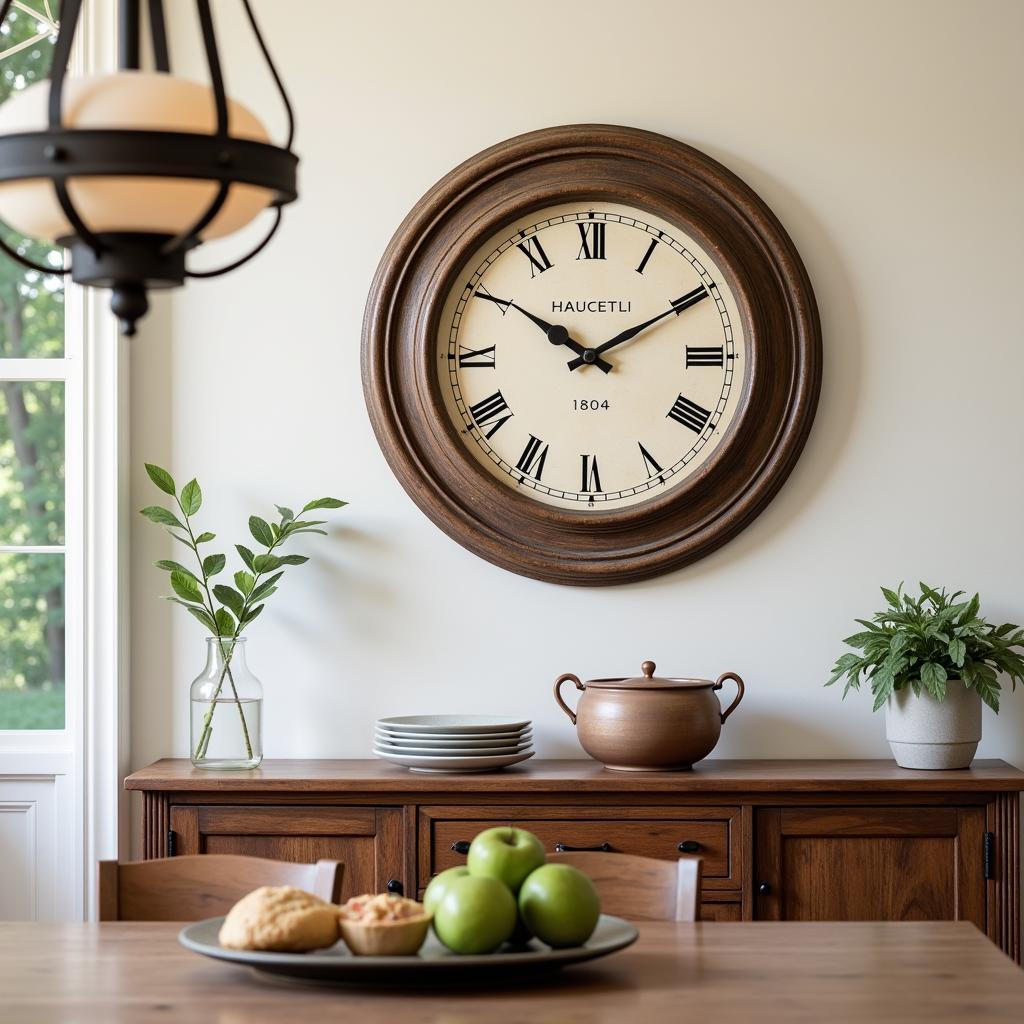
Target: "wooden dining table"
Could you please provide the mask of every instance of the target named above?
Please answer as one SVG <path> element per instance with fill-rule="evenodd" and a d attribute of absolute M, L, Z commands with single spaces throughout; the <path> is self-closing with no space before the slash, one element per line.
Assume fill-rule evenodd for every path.
<path fill-rule="evenodd" d="M 291 1024 L 295 1022 L 494 1024 L 576 1024 L 673 1021 L 742 1022 L 947 1022 L 1024 1021 L 1024 973 L 972 925 L 964 922 L 818 923 L 763 922 L 683 924 L 639 923 L 640 940 L 618 954 L 504 988 L 489 981 L 477 987 L 438 990 L 320 986 L 264 978 L 245 968 L 205 958 L 181 947 L 176 938 L 180 925 L 164 923 L 0 924 L 0 1020 L 13 1024 L 156 1022 L 238 1024 Z"/>

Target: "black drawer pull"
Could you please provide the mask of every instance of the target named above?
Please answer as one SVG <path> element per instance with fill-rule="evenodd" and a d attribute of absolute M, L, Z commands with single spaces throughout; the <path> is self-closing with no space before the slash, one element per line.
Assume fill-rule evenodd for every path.
<path fill-rule="evenodd" d="M 404 887 L 401 881 L 394 879 L 390 879 L 386 884 L 386 890 L 390 893 L 398 895 L 404 895 Z"/>
<path fill-rule="evenodd" d="M 692 854 L 698 852 L 701 848 L 700 842 L 692 840 L 686 840 L 688 841 L 683 841 L 678 844 L 678 849 L 680 852 Z"/>
<path fill-rule="evenodd" d="M 773 888 L 770 882 L 764 881 L 759 884 L 758 888 L 758 892 L 762 895 L 767 895 L 771 894 Z"/>
<path fill-rule="evenodd" d="M 556 853 L 573 852 L 611 852 L 612 846 L 607 841 L 595 846 L 585 847 L 570 846 L 559 842 L 554 847 Z"/>
<path fill-rule="evenodd" d="M 469 841 L 460 840 L 452 843 L 451 850 L 459 854 L 466 855 L 469 851 L 471 845 Z"/>

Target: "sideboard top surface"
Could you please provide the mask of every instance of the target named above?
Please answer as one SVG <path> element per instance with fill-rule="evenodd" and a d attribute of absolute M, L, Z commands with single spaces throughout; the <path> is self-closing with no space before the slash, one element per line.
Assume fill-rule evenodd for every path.
<path fill-rule="evenodd" d="M 229 792 L 418 793 L 491 793 L 495 794 L 584 792 L 617 794 L 644 793 L 687 794 L 691 793 L 870 792 L 1024 792 L 1024 773 L 1000 760 L 976 760 L 970 770 L 928 771 L 901 769 L 891 760 L 788 759 L 756 760 L 709 759 L 687 772 L 614 772 L 588 759 L 532 760 L 527 764 L 488 774 L 417 774 L 375 759 L 284 759 L 264 761 L 258 770 L 220 771 L 194 768 L 188 759 L 162 759 L 126 777 L 125 787 L 130 790 L 169 792 Z"/>

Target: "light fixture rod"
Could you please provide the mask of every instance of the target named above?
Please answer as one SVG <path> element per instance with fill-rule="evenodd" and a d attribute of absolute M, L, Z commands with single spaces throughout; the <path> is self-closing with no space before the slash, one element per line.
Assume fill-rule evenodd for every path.
<path fill-rule="evenodd" d="M 170 73 L 170 59 L 164 12 L 163 0 L 149 0 L 148 9 L 150 28 L 154 57 L 154 62 L 157 72 Z"/>
<path fill-rule="evenodd" d="M 140 48 L 140 0 L 120 0 L 119 5 L 118 23 L 119 33 L 119 48 L 118 67 L 123 70 L 135 70 L 140 68 L 141 59 Z"/>

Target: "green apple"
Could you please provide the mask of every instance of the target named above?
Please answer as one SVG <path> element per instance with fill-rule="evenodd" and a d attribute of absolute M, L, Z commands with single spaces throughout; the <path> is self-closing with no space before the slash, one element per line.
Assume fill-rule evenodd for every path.
<path fill-rule="evenodd" d="M 460 954 L 483 954 L 493 952 L 510 938 L 517 924 L 516 902 L 508 887 L 495 879 L 483 876 L 474 877 L 468 874 L 446 881 L 444 893 L 434 908 L 433 926 L 438 938 L 451 950 Z"/>
<path fill-rule="evenodd" d="M 520 914 L 527 927 L 543 942 L 555 948 L 583 945 L 593 932 L 600 916 L 600 901 L 594 885 L 587 875 L 568 864 L 545 864 L 530 874 L 521 887 L 518 902 Z"/>
<path fill-rule="evenodd" d="M 471 875 L 493 878 L 503 883 L 515 894 L 523 882 L 530 873 L 545 863 L 546 858 L 543 846 L 535 835 L 525 830 L 508 827 L 495 827 L 479 833 L 471 843 L 467 859 L 467 866 Z"/>
<path fill-rule="evenodd" d="M 448 889 L 449 885 L 454 879 L 467 876 L 469 872 L 466 866 L 457 866 L 441 872 L 432 878 L 424 892 L 423 903 L 427 913 L 433 914 L 438 904 Z"/>

